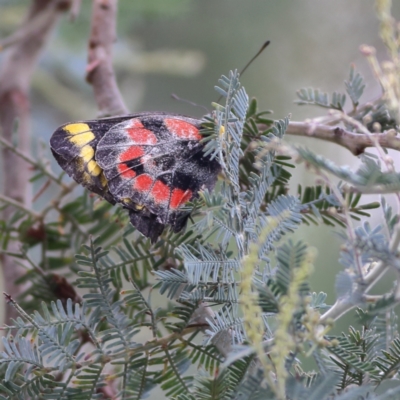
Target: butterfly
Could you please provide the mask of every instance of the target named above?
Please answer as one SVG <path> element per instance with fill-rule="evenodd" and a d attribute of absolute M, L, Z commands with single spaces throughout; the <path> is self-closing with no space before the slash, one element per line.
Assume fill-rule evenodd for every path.
<path fill-rule="evenodd" d="M 123 116 L 69 123 L 61 126 L 53 134 L 50 140 L 51 151 L 62 169 L 77 182 L 89 190 L 99 195 L 112 204 L 119 204 L 128 211 L 132 225 L 154 243 L 168 224 L 175 233 L 181 231 L 185 226 L 190 214 L 182 209 L 183 205 L 197 197 L 200 190 L 204 189 L 213 190 L 221 168 L 217 160 L 204 154 L 204 146 L 201 142 L 201 121 L 190 117 L 165 113 L 147 112 Z"/>

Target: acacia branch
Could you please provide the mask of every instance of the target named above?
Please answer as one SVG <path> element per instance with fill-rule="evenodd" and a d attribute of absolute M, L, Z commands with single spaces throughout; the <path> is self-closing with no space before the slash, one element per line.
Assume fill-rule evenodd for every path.
<path fill-rule="evenodd" d="M 69 0 L 33 0 L 26 17 L 10 42 L 8 51 L 4 56 L 0 72 L 0 132 L 5 142 L 12 143 L 17 143 L 19 151 L 25 154 L 29 153 L 30 113 L 29 93 L 31 78 L 39 56 L 53 28 L 62 12 L 67 10 L 69 6 Z M 2 150 L 4 178 L 4 190 L 6 197 L 29 209 L 31 201 L 28 191 L 31 172 L 29 168 L 29 164 L 11 149 L 6 147 Z M 20 277 L 24 270 L 8 254 L 1 257 L 3 272 L 3 281 L 7 292 L 16 296 L 25 289 L 20 285 L 15 285 L 16 279 Z M 4 219 L 8 220 L 15 211 L 15 207 L 7 207 L 3 212 Z M 7 307 L 6 312 L 6 321 L 17 316 L 13 308 Z M 18 243 L 11 243 L 7 251 L 19 253 Z"/>
<path fill-rule="evenodd" d="M 19 209 L 32 216 L 33 218 L 38 219 L 40 218 L 40 215 L 34 211 L 30 208 L 27 207 L 23 204 L 11 198 L 4 195 L 0 194 L 0 202 L 4 203 L 15 208 Z"/>
<path fill-rule="evenodd" d="M 372 133 L 368 136 L 364 134 L 351 132 L 339 127 L 333 127 L 326 125 L 322 125 L 305 122 L 299 122 L 291 121 L 287 127 L 286 134 L 297 136 L 310 137 L 334 143 L 346 148 L 354 155 L 360 155 L 369 147 L 375 147 L 375 143 L 377 143 L 383 148 L 392 149 L 400 151 L 400 138 L 396 137 L 395 133 L 391 130 L 383 133 Z"/>
<path fill-rule="evenodd" d="M 325 324 L 331 319 L 336 320 L 357 306 L 357 305 L 345 298 L 338 298 L 334 305 L 320 317 L 320 323 Z M 365 294 L 377 283 L 390 266 L 385 261 L 380 261 L 374 265 L 364 278 L 361 284 Z M 393 235 L 390 242 L 389 249 L 392 252 L 396 251 L 400 243 L 400 227 L 398 224 L 394 230 Z M 399 290 L 400 282 L 397 280 L 396 290 Z M 364 299 L 367 300 L 368 296 Z M 400 299 L 395 299 L 399 301 Z"/>
<path fill-rule="evenodd" d="M 8 47 L 12 46 L 16 44 L 24 41 L 27 37 L 32 36 L 34 37 L 41 34 L 44 26 L 48 21 L 49 14 L 53 12 L 51 11 L 49 6 L 46 10 L 40 13 L 32 13 L 29 19 L 29 23 L 23 24 L 20 28 L 4 39 L 0 40 L 0 51 L 2 51 Z"/>
<path fill-rule="evenodd" d="M 13 146 L 9 141 L 1 137 L 0 138 L 0 143 L 5 149 L 9 150 L 19 157 L 24 161 L 30 164 L 33 168 L 38 169 L 44 174 L 49 177 L 52 181 L 64 188 L 68 186 L 62 182 L 62 177 L 58 177 L 55 175 L 47 168 L 38 161 L 37 161 L 25 152 L 20 149 L 22 148 Z"/>
<path fill-rule="evenodd" d="M 87 74 L 86 78 L 88 82 L 92 84 L 96 101 L 101 115 L 114 115 L 127 114 L 128 110 L 125 105 L 117 84 L 112 63 L 112 47 L 116 38 L 116 24 L 117 0 L 93 0 L 92 23 L 89 41 L 88 57 Z"/>

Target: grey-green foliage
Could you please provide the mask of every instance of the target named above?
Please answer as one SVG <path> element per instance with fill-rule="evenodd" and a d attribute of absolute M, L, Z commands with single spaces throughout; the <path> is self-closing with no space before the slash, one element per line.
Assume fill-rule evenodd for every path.
<path fill-rule="evenodd" d="M 297 93 L 299 99 L 296 104 L 303 105 L 315 105 L 326 108 L 333 109 L 343 110 L 346 100 L 345 94 L 334 92 L 329 99 L 328 93 L 322 92 L 318 89 L 307 88 L 309 89 L 302 88 Z"/>
<path fill-rule="evenodd" d="M 353 63 L 350 68 L 349 77 L 344 82 L 347 94 L 352 102 L 352 109 L 349 115 L 355 120 L 372 132 L 375 130 L 374 124 L 378 123 L 381 131 L 393 128 L 396 129 L 396 122 L 391 116 L 387 107 L 382 99 L 364 104 L 360 105 L 360 99 L 364 91 L 366 84 L 360 73 L 355 70 Z M 294 101 L 300 105 L 312 105 L 327 109 L 337 110 L 343 112 L 344 110 L 347 98 L 346 94 L 334 91 L 331 95 L 316 88 L 303 88 L 297 91 L 298 100 Z M 353 131 L 357 131 L 356 125 L 344 122 L 346 129 Z"/>
<path fill-rule="evenodd" d="M 280 143 L 289 122 L 287 118 L 272 124 L 248 97 L 235 71 L 220 79 L 217 90 L 226 100 L 224 105 L 217 105 L 214 115 L 205 118 L 204 139 L 207 153 L 217 158 L 223 167 L 223 177 L 213 193 L 203 191 L 198 199 L 185 207 L 192 212 L 194 221 L 182 235 L 166 232 L 154 246 L 130 227 L 118 234 L 125 217 L 118 210 L 114 215 L 107 205 L 93 206 L 87 196 L 63 204 L 60 222 L 50 221 L 39 227 L 47 233 L 42 240 L 42 257 L 37 261 L 30 259 L 30 248 L 38 243 L 27 243 L 21 257 L 30 262 L 33 268 L 23 279 L 33 281 L 28 295 L 47 300 L 57 295 L 60 299 L 29 315 L 10 297 L 9 302 L 19 311 L 20 317 L 12 327 L 8 327 L 0 360 L 0 399 L 18 398 L 77 399 L 106 398 L 114 388 L 113 397 L 120 399 L 141 399 L 149 395 L 154 387 L 160 387 L 166 398 L 185 400 L 227 399 L 276 399 L 276 392 L 267 379 L 245 331 L 241 309 L 240 275 L 253 244 L 257 245 L 257 259 L 253 275 L 252 289 L 256 294 L 266 353 L 273 346 L 277 315 L 286 296 L 290 295 L 294 271 L 301 268 L 310 253 L 307 244 L 285 238 L 303 222 L 343 226 L 342 205 L 335 193 L 343 193 L 340 183 L 335 192 L 321 185 L 298 190 L 298 196 L 288 195 L 290 158 L 275 154 L 274 146 Z M 374 394 L 375 387 L 395 374 L 400 364 L 400 347 L 392 309 L 396 299 L 390 293 L 374 305 L 358 311 L 362 330 L 352 329 L 338 337 L 325 337 L 337 346 L 314 346 L 310 340 L 303 340 L 307 327 L 309 310 L 324 312 L 328 307 L 325 293 L 312 293 L 309 282 L 303 282 L 297 291 L 299 302 L 289 315 L 291 336 L 298 344 L 296 351 L 287 353 L 285 367 L 289 373 L 284 386 L 288 399 L 349 399 L 367 395 L 369 399 L 387 398 L 398 391 L 380 397 Z M 357 267 L 358 262 L 382 262 L 398 269 L 397 255 L 380 227 L 372 227 L 366 223 L 354 231 L 353 237 L 341 234 L 344 242 L 340 260 L 346 270 L 337 277 L 336 286 L 338 297 L 353 305 L 364 306 L 364 290 Z M 362 188 L 372 183 L 367 172 L 374 172 L 374 185 L 380 179 L 379 164 L 367 157 L 366 165 L 357 172 L 348 171 L 347 175 Z M 35 222 L 32 216 L 17 212 L 9 224 L 3 223 L 3 248 L 11 238 L 19 221 L 24 221 L 21 231 L 26 235 Z M 343 176 L 343 170 L 305 150 L 298 153 L 311 164 Z M 375 203 L 359 206 L 361 195 L 349 196 L 350 217 L 367 217 L 365 210 L 375 207 Z M 312 373 L 302 372 L 298 358 L 307 347 L 315 359 L 318 370 Z M 58 275 L 66 264 L 79 275 L 76 284 L 82 297 Z M 385 223 L 390 236 L 396 232 L 397 217 L 388 204 L 383 203 Z M 355 104 L 362 91 L 360 77 L 353 74 L 348 84 L 348 93 Z M 157 291 L 166 301 L 157 306 L 153 295 Z M 83 243 L 80 251 L 72 263 L 70 253 Z M 89 233 L 101 233 L 94 241 Z M 112 373 L 112 386 L 107 378 Z M 31 302 L 30 311 L 38 302 Z M 334 208 L 338 214 L 329 213 Z"/>
<path fill-rule="evenodd" d="M 382 171 L 382 167 L 372 154 L 364 154 L 360 156 L 361 164 L 357 171 L 353 171 L 349 166 L 339 166 L 332 161 L 320 156 L 305 148 L 299 147 L 297 150 L 301 158 L 310 164 L 322 170 L 326 171 L 344 181 L 354 186 L 354 191 L 362 193 L 386 193 L 395 192 L 400 189 L 400 173 L 394 171 L 386 172 Z"/>
<path fill-rule="evenodd" d="M 359 103 L 359 100 L 362 95 L 365 88 L 365 84 L 362 77 L 358 71 L 356 74 L 354 65 L 351 66 L 351 67 L 348 81 L 345 81 L 346 90 L 349 96 L 352 101 L 354 107 L 357 107 Z"/>
<path fill-rule="evenodd" d="M 334 91 L 330 97 L 328 93 L 322 92 L 318 89 L 308 88 L 302 88 L 296 93 L 299 99 L 295 102 L 300 105 L 316 105 L 324 108 L 335 109 L 343 111 L 346 101 L 346 95 Z M 356 72 L 353 64 L 350 69 L 349 78 L 345 82 L 346 91 L 352 102 L 355 109 L 358 106 L 360 97 L 361 97 L 365 88 L 365 83 L 360 73 Z"/>

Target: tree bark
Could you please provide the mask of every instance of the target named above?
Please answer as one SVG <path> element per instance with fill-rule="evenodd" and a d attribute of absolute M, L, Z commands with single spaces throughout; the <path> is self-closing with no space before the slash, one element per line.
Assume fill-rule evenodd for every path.
<path fill-rule="evenodd" d="M 382 148 L 393 149 L 399 151 L 400 149 L 400 138 L 396 136 L 396 132 L 392 130 L 380 133 L 371 133 L 368 135 L 364 133 L 355 133 L 336 126 L 336 127 L 320 124 L 314 124 L 307 122 L 299 122 L 291 121 L 288 126 L 286 134 L 296 136 L 310 137 L 335 143 L 349 150 L 354 155 L 359 155 L 364 153 L 365 149 L 371 147 L 375 147 L 377 142 Z"/>
<path fill-rule="evenodd" d="M 13 36 L 16 38 L 5 55 L 0 71 L 0 134 L 8 141 L 14 143 L 21 151 L 30 153 L 29 139 L 30 129 L 30 108 L 29 93 L 31 77 L 41 52 L 61 13 L 69 8 L 69 1 L 41 0 L 33 0 L 27 15 L 20 28 Z M 9 197 L 29 207 L 31 202 L 29 179 L 31 174 L 28 164 L 9 149 L 3 148 L 2 153 L 4 183 L 3 192 Z M 1 259 L 3 275 L 3 281 L 5 292 L 15 297 L 25 289 L 21 286 L 15 284 L 16 279 L 22 275 L 24 270 L 11 256 L 3 255 Z M 9 323 L 10 319 L 17 316 L 14 307 L 6 307 L 5 322 Z M 3 212 L 3 218 L 7 221 L 16 210 L 8 205 Z M 20 243 L 12 242 L 7 250 L 14 252 L 20 252 Z"/>
<path fill-rule="evenodd" d="M 92 84 L 95 98 L 101 116 L 112 116 L 116 115 L 127 114 L 128 112 L 117 84 L 112 63 L 112 47 L 116 39 L 116 28 L 117 0 L 93 0 L 92 21 L 88 50 L 87 81 Z"/>

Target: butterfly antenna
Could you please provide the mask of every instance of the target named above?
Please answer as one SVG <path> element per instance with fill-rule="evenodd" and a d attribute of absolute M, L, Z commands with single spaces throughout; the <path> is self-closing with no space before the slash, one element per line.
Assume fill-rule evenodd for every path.
<path fill-rule="evenodd" d="M 205 106 L 201 105 L 198 104 L 189 100 L 181 98 L 175 94 L 173 93 L 172 92 L 171 96 L 173 99 L 178 101 L 183 102 L 196 107 L 200 107 L 207 111 L 205 112 L 208 113 L 210 112 Z"/>
<path fill-rule="evenodd" d="M 270 41 L 268 39 L 261 47 L 259 50 L 244 67 L 240 72 L 239 75 L 242 76 L 247 69 L 258 57 L 265 49 L 270 43 Z M 217 103 L 219 103 L 223 96 L 222 95 L 218 98 Z"/>
<path fill-rule="evenodd" d="M 253 57 L 245 66 L 240 72 L 240 76 L 244 75 L 243 74 L 252 63 L 265 49 L 270 43 L 270 41 L 268 39 L 261 47 L 259 50 Z"/>

